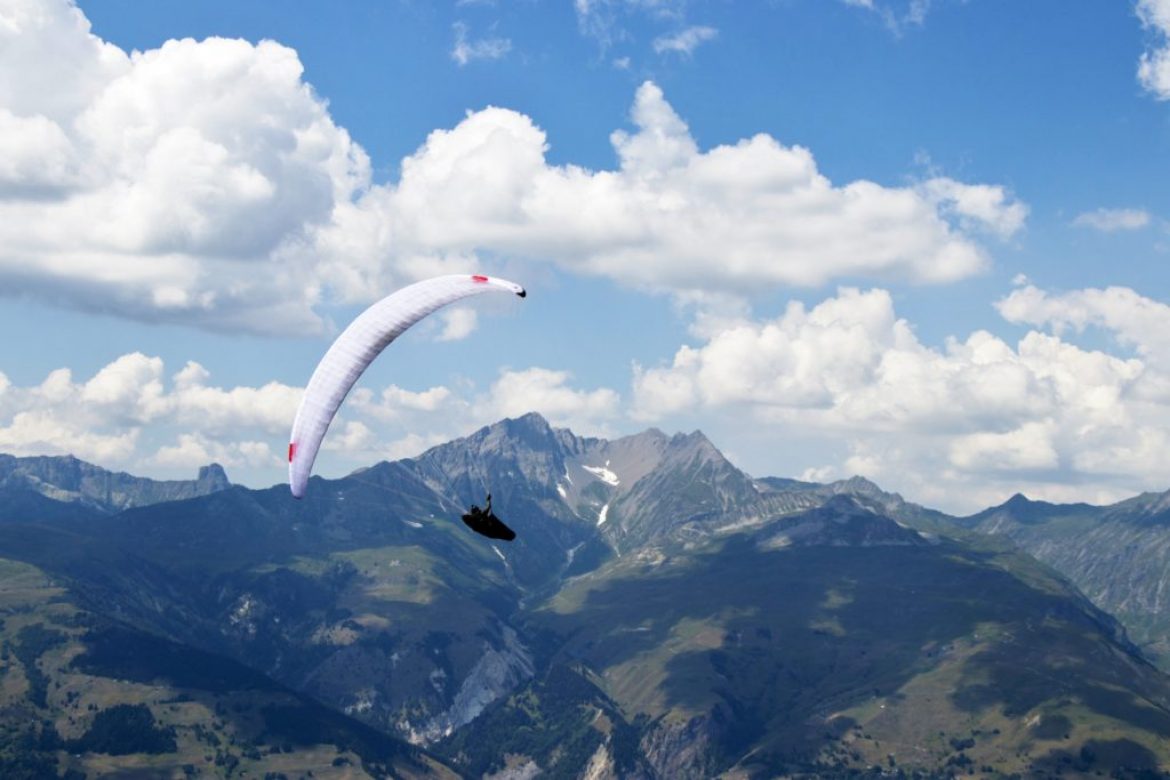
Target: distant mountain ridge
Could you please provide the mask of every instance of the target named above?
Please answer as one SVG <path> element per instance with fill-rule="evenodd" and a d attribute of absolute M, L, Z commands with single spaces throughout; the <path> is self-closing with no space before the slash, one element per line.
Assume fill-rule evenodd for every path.
<path fill-rule="evenodd" d="M 958 520 L 961 525 L 986 534 L 1003 536 L 1070 579 L 1098 606 L 1117 616 L 1125 624 L 1132 639 L 1165 668 L 1170 669 L 1170 492 L 1143 494 L 1112 505 L 1058 504 L 1030 500 L 1018 493 L 1003 504 Z"/>
<path fill-rule="evenodd" d="M 257 491 L 236 486 L 178 500 L 108 512 L 31 493 L 25 482 L 0 495 L 25 502 L 20 517 L 0 513 L 0 557 L 31 564 L 65 587 L 80 610 L 246 666 L 378 731 L 431 749 L 455 770 L 477 777 L 699 778 L 720 775 L 845 777 L 883 767 L 945 775 L 983 764 L 1028 776 L 1067 766 L 1102 772 L 1170 769 L 1170 682 L 1136 654 L 1114 622 L 1062 579 L 1006 542 L 962 528 L 859 477 L 825 485 L 777 478 L 754 479 L 731 464 L 701 432 L 671 435 L 653 429 L 611 441 L 576 435 L 533 414 L 496 423 L 412 458 L 377 464 L 337 480 L 314 478 L 301 502 L 280 485 Z M 458 514 L 491 490 L 495 509 L 519 534 L 512 544 L 493 543 L 464 529 Z M 69 704 L 52 685 L 28 713 L 36 721 L 60 717 Z M 0 668 L 0 691 L 24 691 L 21 666 Z M 76 522 L 77 512 L 100 514 L 101 523 Z"/>
<path fill-rule="evenodd" d="M 22 457 L 0 454 L 0 490 L 24 488 L 58 502 L 77 503 L 104 513 L 112 513 L 129 508 L 196 497 L 227 489 L 231 485 L 221 465 L 214 463 L 200 468 L 195 480 L 176 480 L 160 481 L 107 470 L 71 456 L 42 456 Z"/>

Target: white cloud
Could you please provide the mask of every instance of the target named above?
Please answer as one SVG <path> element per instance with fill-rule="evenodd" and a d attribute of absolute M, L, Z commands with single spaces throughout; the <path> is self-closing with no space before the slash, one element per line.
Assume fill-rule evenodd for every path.
<path fill-rule="evenodd" d="M 464 339 L 475 330 L 477 323 L 477 313 L 474 309 L 456 308 L 442 311 L 439 315 L 443 322 L 443 329 L 437 337 L 438 341 L 452 341 Z"/>
<path fill-rule="evenodd" d="M 652 46 L 655 52 L 660 54 L 668 52 L 678 53 L 689 57 L 699 45 L 717 37 L 718 31 L 714 28 L 707 26 L 692 26 L 672 34 L 660 36 L 654 39 Z"/>
<path fill-rule="evenodd" d="M 160 358 L 150 358 L 140 353 L 132 353 L 121 357 L 101 369 L 80 388 L 79 401 L 84 404 L 90 404 L 121 420 L 136 422 L 147 422 L 164 412 L 166 403 L 163 397 L 163 387 L 160 380 L 163 364 Z"/>
<path fill-rule="evenodd" d="M 618 417 L 620 412 L 620 396 L 611 389 L 601 388 L 590 391 L 573 389 L 568 383 L 571 377 L 570 372 L 536 368 L 531 368 L 521 371 L 504 371 L 491 387 L 486 402 L 477 404 L 477 408 L 485 410 L 491 418 L 516 417 L 534 411 L 544 415 L 552 424 L 567 427 L 579 433 L 596 434 L 606 430 L 606 424 Z"/>
<path fill-rule="evenodd" d="M 1143 53 L 1139 62 L 1138 75 L 1139 82 L 1158 99 L 1170 101 L 1170 0 L 1138 0 L 1136 9 L 1144 27 L 1150 31 L 1156 43 Z"/>
<path fill-rule="evenodd" d="M 1015 429 L 1005 432 L 982 432 L 956 437 L 950 444 L 949 461 L 957 467 L 966 471 L 1001 472 L 1012 474 L 1029 470 L 1056 469 L 1059 465 L 1059 456 L 1052 441 L 1053 425 L 1049 422 L 1028 422 Z"/>
<path fill-rule="evenodd" d="M 233 481 L 263 486 L 285 479 L 285 444 L 303 389 L 272 382 L 256 387 L 215 385 L 208 370 L 192 360 L 169 377 L 162 359 L 133 352 L 116 359 L 81 381 L 67 367 L 52 371 L 38 385 L 16 386 L 0 372 L 0 451 L 17 455 L 71 454 L 104 467 L 124 469 L 147 476 L 166 477 L 189 475 L 194 468 L 215 460 L 226 466 Z M 608 432 L 607 425 L 621 417 L 620 396 L 608 388 L 585 390 L 573 387 L 569 373 L 534 367 L 518 371 L 503 371 L 490 386 L 480 389 L 467 382 L 457 391 L 441 385 L 415 391 L 392 385 L 376 391 L 366 386 L 355 388 L 330 427 L 314 473 L 335 477 L 380 460 L 414 456 L 426 448 L 470 433 L 505 416 L 520 416 L 536 409 L 556 424 L 595 434 Z"/>
<path fill-rule="evenodd" d="M 920 190 L 941 211 L 954 214 L 968 230 L 986 229 L 1006 239 L 1018 232 L 1024 225 L 1028 211 L 1026 206 L 1012 199 L 1001 187 L 985 185 L 967 185 L 945 177 L 936 177 L 921 183 Z"/>
<path fill-rule="evenodd" d="M 344 452 L 367 451 L 374 445 L 375 439 L 373 431 L 361 421 L 351 420 L 331 427 L 328 436 L 322 445 L 324 449 Z"/>
<path fill-rule="evenodd" d="M 932 5 L 932 0 L 887 0 L 883 2 L 876 0 L 842 0 L 847 5 L 860 8 L 877 14 L 891 32 L 897 35 L 901 35 L 907 27 L 914 26 L 919 27 L 923 25 Z"/>
<path fill-rule="evenodd" d="M 1144 297 L 1130 288 L 1118 287 L 1079 290 L 1057 295 L 1053 295 L 1030 285 L 1014 291 L 995 305 L 1004 318 L 1011 322 L 1049 328 L 1058 333 L 1070 328 L 1078 332 L 1090 327 L 1100 328 L 1113 334 L 1121 343 L 1135 348 L 1144 359 L 1164 367 L 1170 367 L 1170 305 Z"/>
<path fill-rule="evenodd" d="M 580 32 L 596 41 L 603 52 L 618 43 L 627 41 L 633 37 L 625 27 L 626 19 L 632 16 L 641 16 L 653 22 L 670 23 L 677 26 L 685 19 L 686 0 L 573 0 Z"/>
<path fill-rule="evenodd" d="M 495 60 L 503 58 L 511 51 L 512 45 L 511 40 L 506 38 L 492 37 L 475 40 L 469 40 L 468 35 L 469 30 L 466 24 L 462 22 L 455 22 L 453 26 L 455 41 L 450 56 L 457 63 L 462 67 L 475 60 Z"/>
<path fill-rule="evenodd" d="M 198 364 L 189 362 L 186 368 L 176 375 L 174 387 L 165 400 L 165 407 L 176 423 L 196 427 L 206 432 L 229 434 L 241 428 L 252 428 L 274 435 L 287 433 L 303 392 L 303 388 L 296 388 L 277 382 L 270 382 L 258 387 L 239 386 L 229 389 L 205 385 L 206 373 Z"/>
<path fill-rule="evenodd" d="M 0 87 L 0 286 L 9 293 L 38 295 L 86 309 L 232 331 L 301 332 L 324 327 L 315 308 L 323 301 L 367 302 L 409 280 L 482 266 L 481 256 L 539 263 L 691 299 L 745 295 L 787 284 L 816 285 L 844 275 L 949 282 L 975 273 L 988 263 L 979 232 L 1005 237 L 1019 229 L 1026 210 L 1001 187 L 936 178 L 899 188 L 862 180 L 835 185 L 819 172 L 811 151 L 762 135 L 703 151 L 654 83 L 638 88 L 632 113 L 634 130 L 613 133 L 619 168 L 595 171 L 546 163 L 547 138 L 529 117 L 500 107 L 473 111 L 453 129 L 435 131 L 403 164 L 399 183 L 372 185 L 369 161 L 304 80 L 297 53 L 272 41 L 171 40 L 159 48 L 128 55 L 93 36 L 82 13 L 63 0 L 0 0 L 0 63 L 9 71 L 35 75 Z M 681 5 L 646 1 L 619 6 L 679 24 Z M 444 337 L 455 338 L 470 326 L 471 315 L 451 314 Z M 594 3 L 578 3 L 579 14 L 598 11 Z M 36 80 L 51 72 L 54 88 Z"/>
<path fill-rule="evenodd" d="M 226 464 L 255 464 L 274 457 L 267 443 L 248 437 L 257 433 L 284 438 L 302 391 L 272 382 L 260 388 L 207 386 L 208 372 L 196 363 L 188 363 L 167 387 L 162 359 L 133 352 L 116 359 L 82 382 L 75 381 L 69 368 L 55 369 L 37 386 L 17 387 L 6 381 L 0 393 L 0 450 L 18 455 L 69 454 L 107 466 L 191 465 L 217 459 Z M 151 443 L 157 434 L 177 428 L 183 430 L 175 442 L 154 453 Z"/>
<path fill-rule="evenodd" d="M 136 449 L 139 430 L 98 432 L 92 432 L 84 422 L 62 420 L 58 415 L 41 409 L 17 412 L 0 427 L 0 451 L 16 455 L 73 454 L 84 459 L 102 463 L 125 463 Z"/>
<path fill-rule="evenodd" d="M 325 105 L 301 79 L 302 67 L 294 51 L 269 41 L 254 45 L 239 40 L 171 40 L 159 48 L 129 55 L 95 37 L 81 11 L 64 0 L 0 0 L 0 68 L 22 76 L 0 83 L 0 284 L 9 291 L 42 294 L 80 307 L 119 312 L 127 316 L 274 332 L 320 327 L 313 309 L 326 281 L 306 261 L 303 249 L 319 227 L 333 222 L 335 209 L 369 183 L 369 165 L 364 153 L 330 120 Z"/>
<path fill-rule="evenodd" d="M 460 402 L 449 388 L 442 386 L 436 386 L 420 392 L 406 390 L 394 384 L 384 388 L 377 400 L 373 392 L 367 388 L 356 388 L 351 395 L 348 405 L 362 414 L 383 421 L 401 420 L 406 415 L 421 412 L 432 413 L 441 411 L 450 414 Z"/>
<path fill-rule="evenodd" d="M 607 277 L 630 286 L 696 297 L 720 293 L 741 295 L 786 284 L 816 285 L 843 275 L 869 275 L 942 283 L 966 277 L 985 267 L 988 257 L 974 235 L 979 229 L 1007 237 L 1020 228 L 1026 209 L 998 186 L 965 184 L 938 177 L 910 187 L 886 187 L 864 180 L 836 186 L 819 172 L 811 152 L 799 146 L 787 147 L 765 134 L 702 152 L 656 85 L 648 82 L 639 87 L 632 112 L 635 132 L 616 131 L 611 137 L 621 163 L 617 170 L 595 172 L 572 166 L 550 166 L 545 162 L 546 136 L 527 116 L 495 107 L 472 113 L 453 130 L 433 132 L 423 147 L 404 161 L 401 183 L 377 207 L 392 226 L 398 253 L 416 267 L 449 268 L 452 258 L 462 258 L 483 249 L 540 262 L 548 258 L 570 272 Z"/>
<path fill-rule="evenodd" d="M 826 474 L 825 453 L 845 446 L 836 474 L 862 473 L 919 501 L 957 511 L 974 511 L 1018 490 L 1053 500 L 1116 500 L 1143 489 L 1165 489 L 1162 459 L 1154 454 L 1170 440 L 1170 342 L 1156 334 L 1170 332 L 1170 308 L 1126 290 L 1085 291 L 1053 298 L 1031 287 L 1013 292 L 998 305 L 1006 319 L 1052 328 L 1098 325 L 1137 347 L 1141 360 L 1078 347 L 1060 335 L 1032 330 L 1013 345 L 983 330 L 933 349 L 920 342 L 909 323 L 897 316 L 888 292 L 846 289 L 810 309 L 795 303 L 774 320 L 746 320 L 709 336 L 702 344 L 680 348 L 669 365 L 634 370 L 633 411 L 642 420 L 720 413 L 756 421 L 754 435 L 781 442 L 796 438 L 815 462 L 792 466 Z"/>
<path fill-rule="evenodd" d="M 1105 232 L 1114 232 L 1122 230 L 1134 230 L 1143 228 L 1150 224 L 1151 220 L 1149 213 L 1141 209 L 1108 209 L 1103 208 L 1090 212 L 1086 212 L 1079 215 L 1073 220 L 1073 225 L 1087 227 Z"/>
<path fill-rule="evenodd" d="M 58 125 L 76 118 L 108 84 L 126 73 L 132 66 L 126 53 L 90 34 L 90 25 L 84 14 L 71 3 L 46 0 L 5 0 L 0 6 L 0 71 L 11 74 L 20 73 L 20 78 L 0 79 L 0 105 L 21 117 L 43 117 Z"/>
<path fill-rule="evenodd" d="M 186 433 L 178 435 L 176 443 L 160 447 L 154 455 L 146 460 L 146 464 L 177 468 L 189 471 L 215 461 L 230 470 L 236 468 L 277 468 L 283 464 L 282 459 L 274 453 L 268 442 L 260 441 L 243 441 L 224 443 L 210 439 L 200 433 Z"/>

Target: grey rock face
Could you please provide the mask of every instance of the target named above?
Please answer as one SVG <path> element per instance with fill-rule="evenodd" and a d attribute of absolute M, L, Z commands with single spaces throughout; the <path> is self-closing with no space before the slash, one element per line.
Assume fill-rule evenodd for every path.
<path fill-rule="evenodd" d="M 708 765 L 711 745 L 717 737 L 718 730 L 710 716 L 695 716 L 684 723 L 667 724 L 661 722 L 643 737 L 640 747 L 659 777 L 687 780 L 703 778 L 710 776 Z"/>
<path fill-rule="evenodd" d="M 0 455 L 0 488 L 27 488 L 59 502 L 76 502 L 107 513 L 169 501 L 181 500 L 210 494 L 231 487 L 223 467 L 214 463 L 200 468 L 196 480 L 158 481 L 118 472 L 112 472 L 70 456 L 44 456 L 20 458 L 8 455 Z"/>
<path fill-rule="evenodd" d="M 532 656 L 512 629 L 504 625 L 502 632 L 504 642 L 502 648 L 495 648 L 485 641 L 481 658 L 461 684 L 452 704 L 448 709 L 429 721 L 422 730 L 413 734 L 412 742 L 428 744 L 448 736 L 456 729 L 469 723 L 483 711 L 485 707 L 533 676 L 534 669 Z"/>

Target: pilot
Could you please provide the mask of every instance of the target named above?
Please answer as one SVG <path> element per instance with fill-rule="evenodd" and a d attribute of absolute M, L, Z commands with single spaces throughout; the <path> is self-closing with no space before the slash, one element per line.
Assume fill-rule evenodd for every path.
<path fill-rule="evenodd" d="M 491 504 L 491 496 L 489 492 L 486 497 L 486 508 L 481 510 L 478 506 L 473 504 L 470 508 L 468 513 L 462 515 L 463 522 L 474 531 L 489 538 L 511 541 L 515 538 L 515 533 L 493 514 Z"/>

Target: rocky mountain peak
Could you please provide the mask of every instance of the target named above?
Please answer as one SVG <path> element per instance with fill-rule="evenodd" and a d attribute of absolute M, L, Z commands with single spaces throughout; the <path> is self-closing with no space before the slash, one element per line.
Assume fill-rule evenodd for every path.
<path fill-rule="evenodd" d="M 699 429 L 687 434 L 676 434 L 670 438 L 669 443 L 671 449 L 681 452 L 693 453 L 708 458 L 714 457 L 723 458 L 722 454 L 708 438 Z"/>
<path fill-rule="evenodd" d="M 846 479 L 833 483 L 833 487 L 839 492 L 874 496 L 875 495 L 886 495 L 884 491 L 876 484 L 867 478 L 857 475 L 855 475 Z"/>
<path fill-rule="evenodd" d="M 556 438 L 554 431 L 545 418 L 537 413 L 529 413 L 517 418 L 507 418 L 479 430 L 470 438 L 485 446 L 505 446 L 513 449 L 518 445 L 532 449 L 539 450 L 554 446 Z"/>
<path fill-rule="evenodd" d="M 1028 507 L 1034 503 L 1021 493 L 1017 492 L 1011 496 L 1008 500 L 1001 505 L 1000 508 L 1010 510 Z"/>
<path fill-rule="evenodd" d="M 213 462 L 199 469 L 196 480 L 196 484 L 208 493 L 215 492 L 226 489 L 231 486 L 230 482 L 223 467 L 218 463 Z"/>

